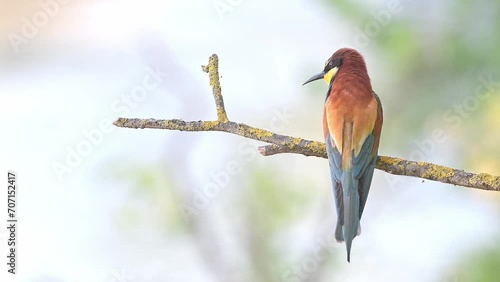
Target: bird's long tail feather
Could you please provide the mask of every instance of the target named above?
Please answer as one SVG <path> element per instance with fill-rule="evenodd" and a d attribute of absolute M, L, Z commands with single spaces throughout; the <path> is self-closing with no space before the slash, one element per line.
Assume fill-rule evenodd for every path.
<path fill-rule="evenodd" d="M 359 212 L 359 195 L 357 187 L 357 182 L 353 176 L 352 169 L 343 172 L 341 180 L 342 185 L 343 189 L 344 209 L 344 216 L 343 237 L 345 241 L 346 245 L 347 253 L 347 259 L 350 263 L 350 254 L 353 238 L 357 236 L 360 231 Z"/>
<path fill-rule="evenodd" d="M 343 236 L 346 244 L 348 262 L 350 262 L 350 252 L 353 240 L 360 230 L 359 225 L 359 204 L 360 202 L 358 188 L 358 181 L 354 178 L 353 163 L 353 142 L 352 138 L 353 126 L 352 122 L 344 122 L 342 144 L 342 170 L 341 183 L 343 192 L 344 214 Z"/>

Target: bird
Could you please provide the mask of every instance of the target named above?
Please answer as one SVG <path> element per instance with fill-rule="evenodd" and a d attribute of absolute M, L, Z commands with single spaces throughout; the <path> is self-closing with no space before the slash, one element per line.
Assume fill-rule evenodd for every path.
<path fill-rule="evenodd" d="M 361 234 L 360 220 L 367 200 L 378 155 L 378 151 L 383 121 L 383 111 L 380 99 L 372 89 L 371 83 L 363 56 L 357 51 L 350 48 L 340 48 L 326 62 L 323 70 L 306 81 L 303 85 L 317 80 L 324 79 L 328 86 L 324 105 L 323 128 L 337 215 L 337 222 L 334 235 L 337 242 L 345 242 L 348 262 L 350 262 L 352 240 Z"/>

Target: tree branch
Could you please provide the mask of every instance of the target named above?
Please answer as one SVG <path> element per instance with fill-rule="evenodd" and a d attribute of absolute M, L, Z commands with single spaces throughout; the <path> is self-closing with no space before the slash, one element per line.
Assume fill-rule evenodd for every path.
<path fill-rule="evenodd" d="M 202 66 L 203 71 L 208 72 L 217 112 L 217 121 L 185 121 L 177 119 L 161 120 L 153 119 L 119 118 L 114 122 L 114 126 L 129 128 L 142 129 L 147 128 L 186 131 L 216 131 L 225 132 L 271 144 L 258 147 L 259 152 L 264 156 L 286 153 L 292 153 L 318 157 L 327 158 L 325 143 L 307 140 L 301 138 L 277 134 L 263 129 L 257 128 L 241 123 L 229 121 L 224 105 L 219 78 L 217 54 L 210 56 L 208 66 Z M 500 191 L 500 177 L 484 173 L 477 174 L 425 162 L 418 162 L 380 155 L 375 168 L 395 175 L 412 176 L 455 185 L 492 191 Z"/>

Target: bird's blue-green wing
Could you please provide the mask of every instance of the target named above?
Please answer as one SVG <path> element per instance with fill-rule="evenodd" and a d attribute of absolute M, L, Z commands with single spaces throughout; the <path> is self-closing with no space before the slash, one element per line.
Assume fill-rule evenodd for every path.
<path fill-rule="evenodd" d="M 343 192 L 343 191 L 340 179 L 342 175 L 341 162 L 341 155 L 337 148 L 332 145 L 332 140 L 329 132 L 326 136 L 325 144 L 329 162 L 329 166 L 334 195 L 335 203 L 337 214 L 337 224 L 335 232 L 335 237 L 338 242 L 344 241 L 342 227 L 344 220 Z"/>
<path fill-rule="evenodd" d="M 372 152 L 374 144 L 375 138 L 372 132 L 366 139 L 358 155 L 354 157 L 353 162 L 353 171 L 354 177 L 358 182 L 358 191 L 360 199 L 359 208 L 359 218 L 361 219 L 362 214 L 366 203 L 369 192 L 374 170 L 377 156 L 372 156 Z"/>

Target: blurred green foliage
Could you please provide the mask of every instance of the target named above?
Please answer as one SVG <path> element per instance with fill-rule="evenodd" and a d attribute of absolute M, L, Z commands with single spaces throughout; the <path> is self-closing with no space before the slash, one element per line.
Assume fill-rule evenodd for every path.
<path fill-rule="evenodd" d="M 453 275 L 449 276 L 455 277 L 455 281 L 486 282 L 497 281 L 500 276 L 500 249 L 496 246 L 491 246 L 464 256 L 453 270 Z"/>
<path fill-rule="evenodd" d="M 116 216 L 117 226 L 133 235 L 135 230 L 139 227 L 144 228 L 155 228 L 160 234 L 171 233 L 186 233 L 189 229 L 189 225 L 182 212 L 181 206 L 176 204 L 183 201 L 182 197 L 175 188 L 183 185 L 177 182 L 170 169 L 165 169 L 162 165 L 157 163 L 145 164 L 134 163 L 134 166 L 127 162 L 119 162 L 114 165 L 110 166 L 113 170 L 109 175 L 125 183 L 129 186 L 129 199 L 128 204 L 123 206 L 121 210 L 117 211 Z"/>

